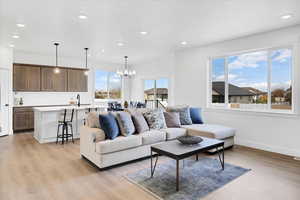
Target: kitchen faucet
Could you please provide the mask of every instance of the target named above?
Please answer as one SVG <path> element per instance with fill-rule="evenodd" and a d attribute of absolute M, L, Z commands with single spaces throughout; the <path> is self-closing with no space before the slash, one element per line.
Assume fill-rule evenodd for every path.
<path fill-rule="evenodd" d="M 80 94 L 77 94 L 76 100 L 77 98 L 77 104 L 79 108 L 80 106 Z"/>

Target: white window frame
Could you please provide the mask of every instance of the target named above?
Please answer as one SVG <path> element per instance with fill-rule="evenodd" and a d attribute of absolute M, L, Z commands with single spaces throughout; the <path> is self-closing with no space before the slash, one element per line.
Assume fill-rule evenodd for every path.
<path fill-rule="evenodd" d="M 100 102 L 117 101 L 121 101 L 123 98 L 123 78 L 121 75 L 121 98 L 119 99 L 113 99 L 109 98 L 105 99 L 99 99 L 95 98 L 95 91 L 96 91 L 95 84 L 96 81 L 94 81 L 94 86 L 95 90 L 94 89 L 93 96 L 94 102 Z M 116 73 L 115 72 L 107 70 L 105 70 L 98 68 L 99 69 L 95 69 L 95 71 L 100 70 L 104 71 L 108 73 L 107 80 L 107 85 L 106 89 L 107 91 L 108 97 L 110 97 L 109 92 L 109 88 L 110 88 L 109 84 L 110 78 L 112 73 Z M 94 80 L 96 79 L 96 71 L 94 74 Z"/>
<path fill-rule="evenodd" d="M 291 114 L 296 114 L 295 111 L 296 91 L 295 88 L 295 70 L 296 62 L 295 51 L 297 46 L 291 44 L 285 45 L 274 47 L 256 49 L 236 52 L 215 56 L 209 57 L 208 62 L 208 81 L 209 81 L 207 90 L 208 98 L 207 108 L 208 108 L 237 111 L 256 112 L 268 113 Z M 228 57 L 233 56 L 237 56 L 243 54 L 258 52 L 259 51 L 268 51 L 268 76 L 267 80 L 268 94 L 268 102 L 267 100 L 268 109 L 266 110 L 255 109 L 251 109 L 231 108 L 229 103 L 228 94 Z M 280 49 L 291 49 L 292 64 L 291 69 L 292 102 L 292 106 L 291 110 L 283 110 L 271 109 L 272 102 L 271 101 L 271 94 L 272 66 L 271 57 L 270 53 L 275 50 L 279 50 Z M 224 78 L 225 86 L 225 103 L 212 103 L 212 63 L 213 59 L 217 59 L 219 58 L 224 58 L 225 60 Z"/>

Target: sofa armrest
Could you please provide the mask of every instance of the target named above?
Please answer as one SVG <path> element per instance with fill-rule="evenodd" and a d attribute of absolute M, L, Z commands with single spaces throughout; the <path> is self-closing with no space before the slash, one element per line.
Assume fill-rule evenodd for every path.
<path fill-rule="evenodd" d="M 82 126 L 80 130 L 80 138 L 84 138 L 86 142 L 91 143 L 95 143 L 100 141 L 104 141 L 105 139 L 105 134 L 103 130 L 98 128 L 91 128 L 86 126 Z"/>

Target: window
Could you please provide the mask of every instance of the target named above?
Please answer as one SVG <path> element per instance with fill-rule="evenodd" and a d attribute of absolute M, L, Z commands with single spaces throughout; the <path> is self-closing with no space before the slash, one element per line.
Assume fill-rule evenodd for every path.
<path fill-rule="evenodd" d="M 95 99 L 121 99 L 121 92 L 122 84 L 122 80 L 120 76 L 113 72 L 109 72 L 101 70 L 96 70 L 95 75 Z"/>
<path fill-rule="evenodd" d="M 251 110 L 282 110 L 292 111 L 292 52 L 291 48 L 281 48 L 279 49 L 271 49 L 246 53 L 221 57 L 218 57 L 211 59 L 211 87 L 210 92 L 212 105 L 221 105 L 228 108 Z"/>
<path fill-rule="evenodd" d="M 151 80 L 145 80 L 144 83 L 144 94 L 145 102 L 147 107 L 160 107 L 158 106 L 166 107 L 168 104 L 168 82 L 169 82 L 167 78 L 161 78 L 163 79 Z"/>

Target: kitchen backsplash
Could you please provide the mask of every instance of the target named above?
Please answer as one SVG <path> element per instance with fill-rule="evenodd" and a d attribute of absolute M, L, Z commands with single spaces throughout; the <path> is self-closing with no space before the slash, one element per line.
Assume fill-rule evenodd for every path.
<path fill-rule="evenodd" d="M 62 105 L 69 104 L 69 103 L 72 98 L 76 100 L 77 93 L 78 94 L 80 94 L 81 100 L 81 104 L 90 104 L 94 101 L 93 100 L 90 93 L 86 92 L 73 93 L 53 92 L 15 92 L 14 95 L 15 100 L 15 104 L 16 106 L 19 101 L 21 97 L 22 98 L 24 107 L 25 106 L 44 105 Z"/>

